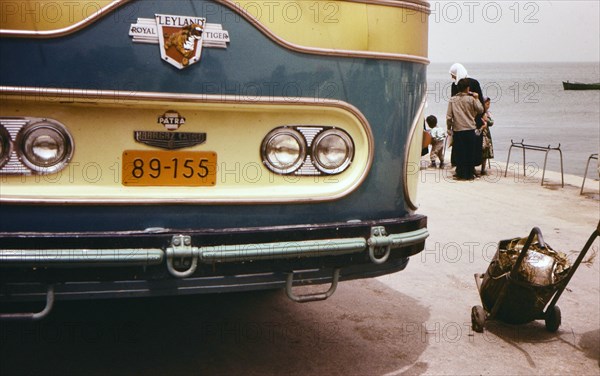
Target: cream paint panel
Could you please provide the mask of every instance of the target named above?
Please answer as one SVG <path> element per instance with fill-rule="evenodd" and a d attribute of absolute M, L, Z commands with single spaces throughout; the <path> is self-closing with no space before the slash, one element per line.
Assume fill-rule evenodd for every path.
<path fill-rule="evenodd" d="M 422 145 L 423 135 L 424 113 L 425 101 L 423 101 L 420 109 L 413 123 L 411 131 L 412 133 L 406 157 L 406 162 L 404 182 L 404 187 L 405 199 L 409 207 L 414 210 L 418 209 L 417 199 L 417 195 L 420 172 L 420 164 Z"/>
<path fill-rule="evenodd" d="M 316 104 L 218 103 L 151 101 L 130 99 L 124 100 L 70 98 L 68 103 L 64 103 L 65 98 L 50 98 L 30 97 L 25 101 L 18 97 L 5 96 L 0 116 L 24 116 L 47 117 L 60 121 L 70 130 L 75 141 L 75 152 L 71 165 L 59 173 L 46 176 L 4 176 L 0 178 L 1 186 L 0 200 L 66 200 L 103 201 L 159 200 L 174 201 L 191 200 L 201 202 L 226 201 L 246 202 L 259 201 L 319 201 L 339 198 L 355 189 L 365 176 L 370 166 L 372 155 L 372 136 L 367 124 L 345 108 Z M 137 130 L 165 131 L 164 126 L 157 124 L 157 118 L 167 110 L 176 110 L 186 118 L 186 123 L 178 131 L 207 133 L 207 143 L 183 150 L 214 151 L 218 156 L 217 187 L 148 187 L 123 187 L 120 181 L 122 151 L 127 150 L 160 150 L 134 142 L 133 132 Z M 260 146 L 264 136 L 277 126 L 298 124 L 338 126 L 348 132 L 354 140 L 356 152 L 354 162 L 346 172 L 332 177 L 303 177 L 274 175 L 261 164 Z"/>
<path fill-rule="evenodd" d="M 17 1 L 11 0 L 0 0 L 0 29 L 17 30 L 46 31 L 63 29 L 79 23 L 87 19 L 99 17 L 103 16 L 111 6 L 116 6 L 126 1 L 95 0 L 93 1 L 44 1 L 22 0 Z"/>
<path fill-rule="evenodd" d="M 428 29 L 428 7 L 423 7 L 418 11 L 399 7 L 380 4 L 329 0 L 301 1 L 245 0 L 222 0 L 255 20 L 276 36 L 297 46 L 343 51 L 362 51 L 411 55 L 426 57 L 428 53 L 427 39 Z"/>
<path fill-rule="evenodd" d="M 421 13 L 411 10 L 385 7 L 381 6 L 369 5 L 367 8 L 367 17 L 369 25 L 368 42 L 368 51 L 386 51 L 398 53 L 411 54 L 424 57 L 428 56 L 428 17 L 426 13 Z"/>
<path fill-rule="evenodd" d="M 285 1 L 259 0 L 237 0 L 233 2 L 243 13 L 250 15 L 276 35 L 285 40 L 302 46 L 322 48 L 357 50 L 368 50 L 368 22 L 365 16 L 367 5 L 359 3 L 349 3 L 341 1 L 297 1 L 293 2 Z"/>

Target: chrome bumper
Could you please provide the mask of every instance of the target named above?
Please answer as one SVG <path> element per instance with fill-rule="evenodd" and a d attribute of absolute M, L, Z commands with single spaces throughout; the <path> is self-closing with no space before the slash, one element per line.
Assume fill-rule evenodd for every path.
<path fill-rule="evenodd" d="M 414 245 L 424 241 L 429 234 L 426 228 L 397 234 L 388 235 L 383 226 L 372 227 L 370 238 L 357 237 L 353 238 L 310 240 L 306 241 L 245 244 L 218 246 L 194 247 L 190 235 L 176 235 L 172 237 L 170 246 L 163 250 L 158 248 L 122 249 L 0 249 L 0 267 L 24 267 L 37 268 L 70 267 L 74 268 L 95 267 L 119 267 L 161 265 L 164 261 L 171 275 L 178 278 L 185 278 L 193 275 L 199 263 L 209 264 L 243 262 L 263 260 L 289 259 L 334 256 L 367 252 L 372 262 L 378 264 L 385 262 L 393 249 Z M 179 270 L 174 260 L 185 260 L 186 270 Z"/>

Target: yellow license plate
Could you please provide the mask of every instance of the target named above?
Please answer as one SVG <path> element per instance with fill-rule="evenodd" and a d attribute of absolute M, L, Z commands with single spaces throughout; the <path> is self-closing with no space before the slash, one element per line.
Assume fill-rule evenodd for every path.
<path fill-rule="evenodd" d="M 217 153 L 212 152 L 159 151 L 145 151 L 129 150 L 123 152 L 122 184 L 126 186 L 215 186 L 216 180 Z"/>

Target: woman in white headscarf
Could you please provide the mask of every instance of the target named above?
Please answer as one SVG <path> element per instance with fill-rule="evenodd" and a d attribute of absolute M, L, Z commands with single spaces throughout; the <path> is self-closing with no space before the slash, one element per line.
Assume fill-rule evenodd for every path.
<path fill-rule="evenodd" d="M 474 92 L 478 94 L 480 102 L 484 105 L 483 100 L 484 97 L 479 83 L 476 79 L 469 77 L 468 73 L 466 69 L 463 65 L 459 63 L 454 63 L 451 67 L 449 72 L 452 78 L 453 82 L 451 89 L 451 96 L 458 94 L 457 84 L 461 79 L 466 78 L 468 79 L 470 92 Z"/>
<path fill-rule="evenodd" d="M 450 68 L 449 72 L 453 81 L 451 89 L 451 96 L 456 96 L 459 92 L 457 84 L 460 80 L 465 79 L 467 80 L 469 87 L 469 92 L 478 94 L 478 97 L 483 109 L 484 105 L 484 98 L 480 84 L 476 79 L 469 77 L 466 69 L 461 63 L 455 63 Z M 473 166 L 480 166 L 483 152 L 482 143 L 483 145 L 483 140 L 479 131 L 473 146 L 472 156 L 474 157 Z M 484 123 L 482 119 L 483 112 L 476 116 L 475 120 L 477 129 L 480 129 Z M 456 155 L 454 152 L 456 146 L 454 146 L 451 157 L 451 162 L 453 166 L 457 166 Z"/>
<path fill-rule="evenodd" d="M 457 84 L 460 79 L 466 78 L 468 77 L 468 73 L 466 69 L 462 64 L 458 63 L 454 63 L 450 68 L 450 73 L 454 83 Z"/>

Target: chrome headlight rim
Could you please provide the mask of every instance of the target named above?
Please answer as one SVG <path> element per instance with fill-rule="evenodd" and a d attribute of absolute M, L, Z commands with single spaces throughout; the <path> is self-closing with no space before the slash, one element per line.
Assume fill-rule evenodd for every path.
<path fill-rule="evenodd" d="M 23 164 L 37 174 L 46 175 L 58 172 L 65 168 L 67 164 L 71 161 L 74 151 L 74 147 L 73 138 L 65 126 L 57 122 L 47 119 L 43 119 L 37 122 L 31 123 L 23 127 L 17 136 L 16 145 L 17 156 Z M 64 149 L 57 161 L 50 165 L 45 166 L 37 163 L 31 159 L 26 150 L 26 143 L 33 132 L 37 131 L 42 129 L 48 129 L 60 135 L 64 144 Z"/>
<path fill-rule="evenodd" d="M 265 166 L 272 171 L 278 174 L 285 175 L 293 174 L 295 172 L 302 166 L 306 158 L 307 152 L 307 147 L 305 139 L 300 132 L 290 127 L 279 127 L 268 133 L 263 140 L 261 147 L 261 157 Z M 275 165 L 268 157 L 268 150 L 270 142 L 279 136 L 291 136 L 298 143 L 299 149 L 298 156 L 294 163 L 284 168 Z"/>
<path fill-rule="evenodd" d="M 10 158 L 12 151 L 13 146 L 12 145 L 12 139 L 8 131 L 4 126 L 0 126 L 0 169 L 4 167 Z"/>
<path fill-rule="evenodd" d="M 338 128 L 332 128 L 319 133 L 313 142 L 311 156 L 313 163 L 318 170 L 325 174 L 331 175 L 343 173 L 349 166 L 351 164 L 354 157 L 354 144 L 352 138 L 344 131 Z M 347 151 L 343 162 L 338 166 L 334 168 L 331 168 L 323 164 L 318 156 L 319 149 L 319 145 L 326 137 L 334 135 L 342 139 L 346 146 Z"/>

